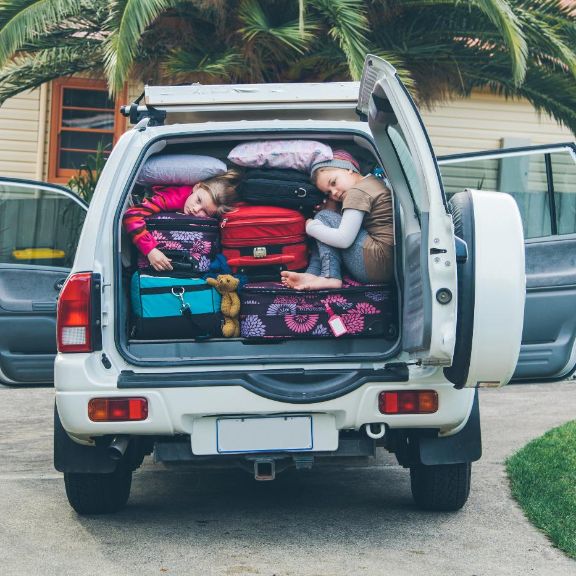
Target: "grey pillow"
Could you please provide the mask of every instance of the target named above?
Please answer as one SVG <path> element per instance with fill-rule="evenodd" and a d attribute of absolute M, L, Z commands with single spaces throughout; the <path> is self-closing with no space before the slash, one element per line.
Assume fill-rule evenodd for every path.
<path fill-rule="evenodd" d="M 203 180 L 226 173 L 227 167 L 225 163 L 215 157 L 191 154 L 162 154 L 152 156 L 146 160 L 137 177 L 137 183 L 144 185 L 168 185 L 172 184 L 191 185 Z"/>

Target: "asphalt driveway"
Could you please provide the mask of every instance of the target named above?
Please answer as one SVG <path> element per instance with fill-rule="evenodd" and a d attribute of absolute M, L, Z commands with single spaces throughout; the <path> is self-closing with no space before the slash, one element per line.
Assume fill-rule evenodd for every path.
<path fill-rule="evenodd" d="M 52 388 L 9 389 L 0 386 L 0 453 L 3 461 L 0 471 L 0 570 L 1 574 L 101 576 L 174 574 L 295 576 L 306 575 L 436 575 L 481 576 L 539 574 L 561 576 L 576 575 L 576 563 L 559 552 L 526 520 L 518 506 L 511 500 L 503 464 L 505 458 L 530 440 L 576 416 L 576 381 L 556 384 L 515 386 L 480 392 L 485 456 L 473 466 L 472 492 L 468 503 L 461 512 L 440 514 L 417 511 L 411 501 L 408 473 L 386 455 L 380 464 L 360 469 L 315 469 L 309 472 L 284 472 L 274 482 L 258 483 L 243 471 L 199 473 L 183 468 L 166 469 L 149 461 L 135 474 L 131 498 L 125 511 L 109 517 L 80 518 L 67 504 L 61 475 L 52 469 Z"/>

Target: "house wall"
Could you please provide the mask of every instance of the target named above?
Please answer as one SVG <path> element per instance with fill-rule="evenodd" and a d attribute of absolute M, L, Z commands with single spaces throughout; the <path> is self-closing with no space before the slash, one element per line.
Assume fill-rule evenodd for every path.
<path fill-rule="evenodd" d="M 575 136 L 571 131 L 558 125 L 554 120 L 545 115 L 538 115 L 527 101 L 512 101 L 487 94 L 477 93 L 469 99 L 440 104 L 432 110 L 421 110 L 424 122 L 429 132 L 436 154 L 440 155 L 500 148 L 503 144 L 520 143 L 543 144 L 556 142 L 575 141 Z M 39 179 L 46 179 L 49 129 L 50 90 L 45 88 L 24 93 L 6 101 L 0 109 L 0 176 Z M 141 86 L 132 83 L 128 89 L 128 103 L 141 94 Z"/>
<path fill-rule="evenodd" d="M 39 144 L 45 137 L 45 128 L 41 129 L 41 115 L 42 111 L 41 100 L 44 91 L 39 89 L 32 91 L 28 91 L 6 101 L 0 109 L 0 176 L 35 179 L 44 176 L 45 172 L 39 168 L 40 163 L 38 153 L 43 151 Z"/>
<path fill-rule="evenodd" d="M 561 126 L 545 114 L 538 114 L 529 102 L 522 100 L 507 100 L 501 97 L 483 93 L 475 93 L 471 98 L 453 101 L 435 106 L 433 110 L 421 110 L 424 123 L 429 133 L 435 151 L 438 156 L 443 155 L 495 149 L 503 147 L 502 139 L 506 139 L 506 147 L 513 145 L 544 144 L 575 141 L 575 135 L 568 129 Z"/>

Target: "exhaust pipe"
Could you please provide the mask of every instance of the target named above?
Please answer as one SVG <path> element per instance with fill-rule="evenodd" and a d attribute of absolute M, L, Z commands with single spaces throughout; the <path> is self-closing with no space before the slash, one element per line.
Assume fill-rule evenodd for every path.
<path fill-rule="evenodd" d="M 110 458 L 115 461 L 119 461 L 123 458 L 129 443 L 130 439 L 129 435 L 119 435 L 114 437 L 107 448 L 107 452 Z"/>
<path fill-rule="evenodd" d="M 254 461 L 254 476 L 255 480 L 262 481 L 271 481 L 275 479 L 275 463 L 274 459 L 258 459 Z"/>

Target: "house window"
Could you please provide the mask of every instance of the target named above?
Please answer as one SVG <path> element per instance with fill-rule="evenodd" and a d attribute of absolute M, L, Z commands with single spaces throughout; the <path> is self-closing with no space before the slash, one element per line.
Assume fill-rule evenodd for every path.
<path fill-rule="evenodd" d="M 106 82 L 77 78 L 57 80 L 53 82 L 52 112 L 50 142 L 49 170 L 48 179 L 53 182 L 66 182 L 77 173 L 78 169 L 97 153 L 100 145 L 107 156 L 110 152 L 113 145 L 125 129 L 124 119 L 119 113 L 119 104 L 109 97 Z"/>

